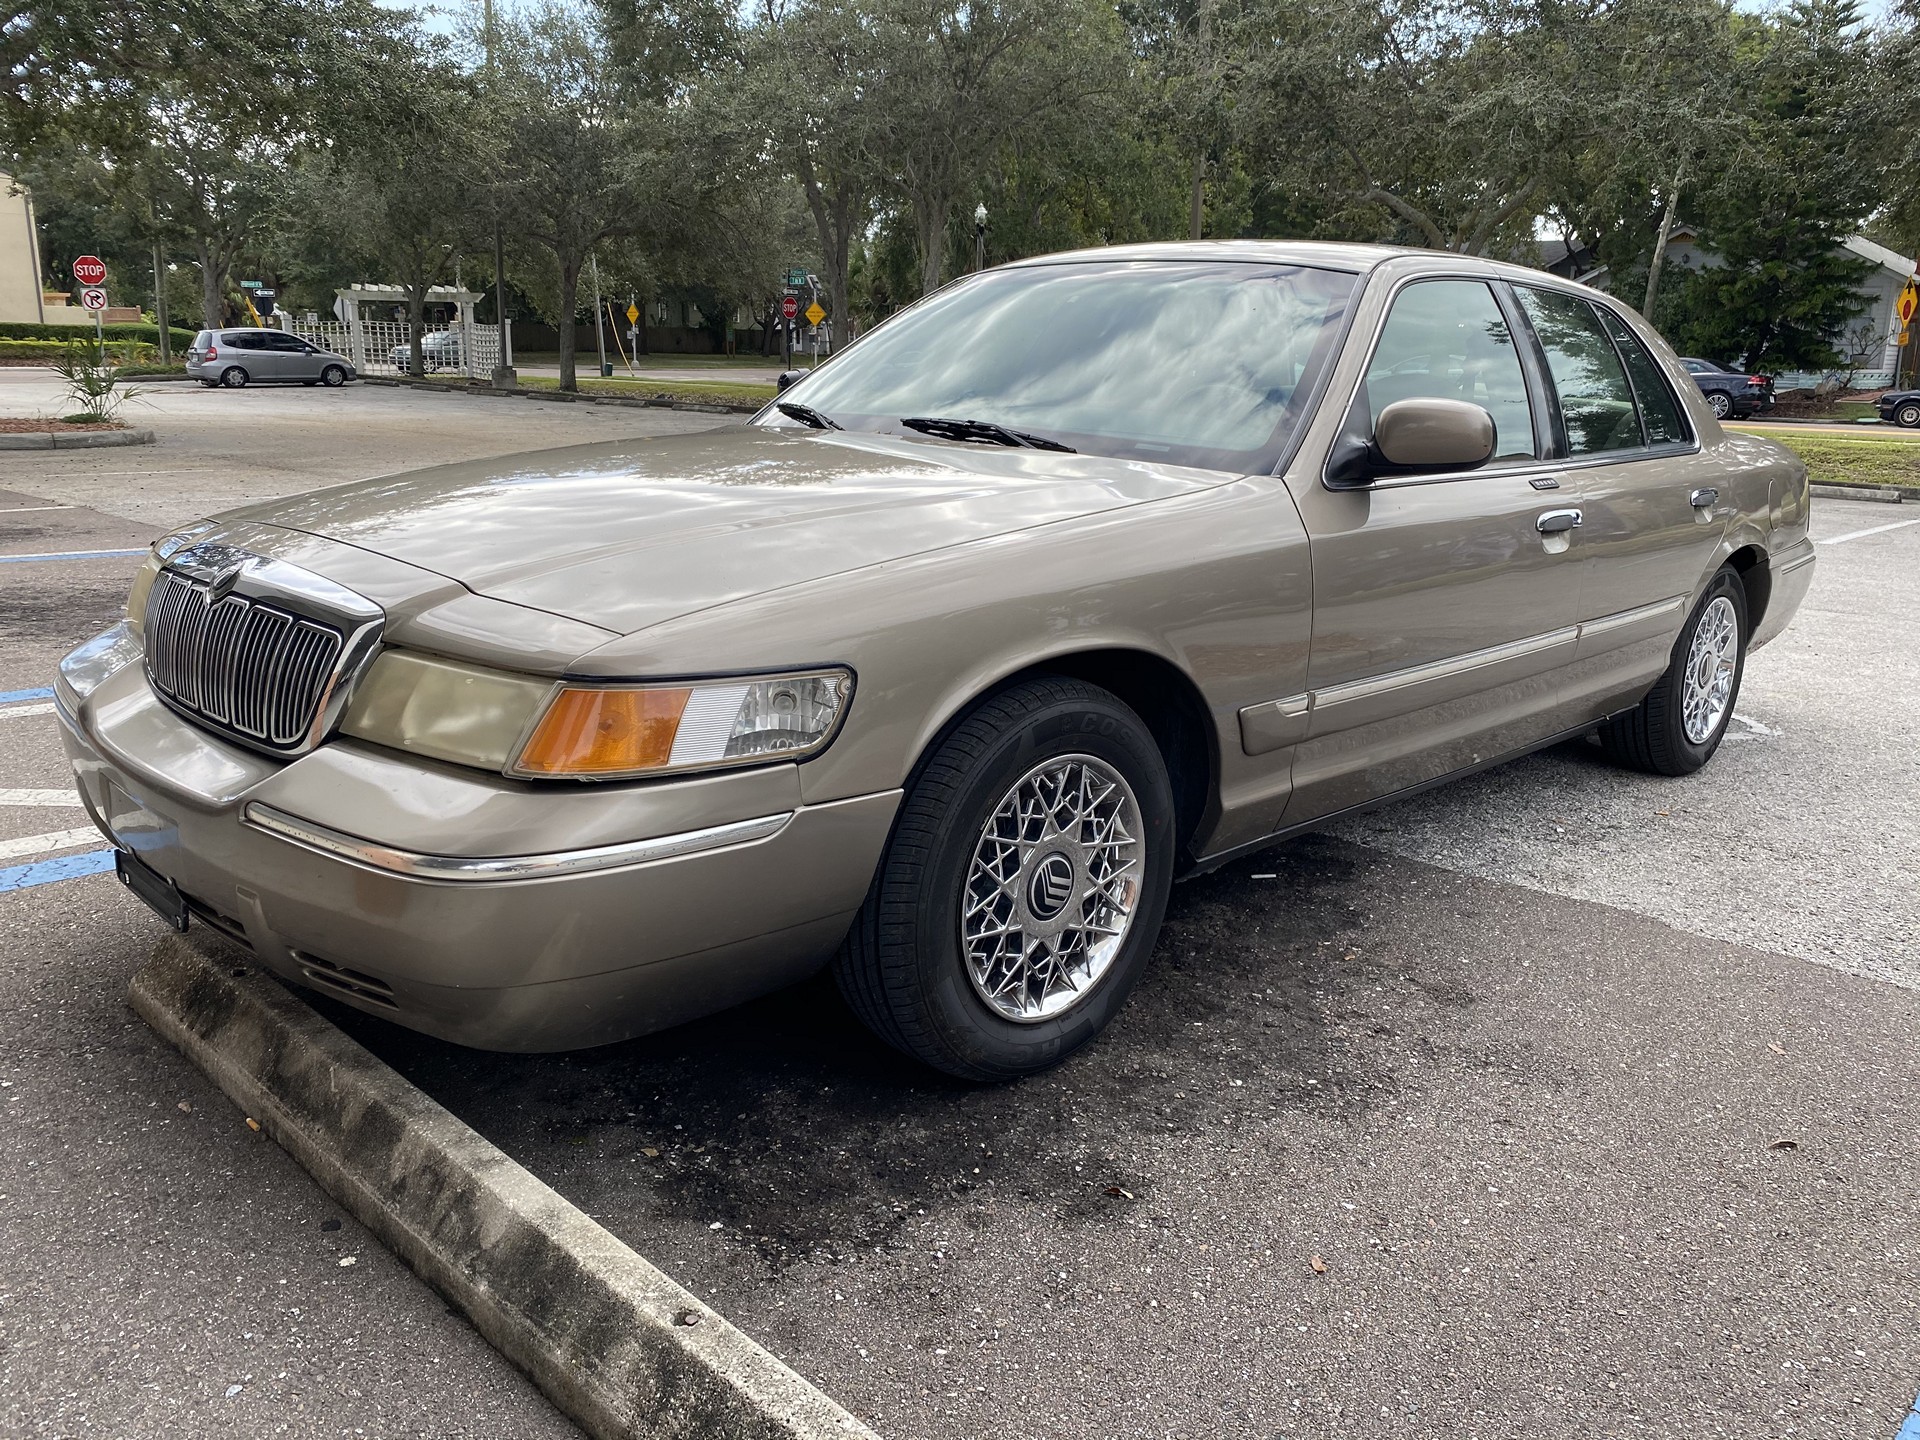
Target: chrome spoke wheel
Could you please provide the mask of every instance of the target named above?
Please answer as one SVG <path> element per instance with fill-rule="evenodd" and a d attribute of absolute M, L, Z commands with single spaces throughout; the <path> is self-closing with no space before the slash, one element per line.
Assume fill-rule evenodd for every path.
<path fill-rule="evenodd" d="M 1111 966 L 1125 940 L 1139 902 L 1145 858 L 1139 807 L 1134 792 L 1117 769 L 1092 755 L 1072 754 L 1047 760 L 1019 779 L 995 806 L 980 835 L 964 883 L 960 920 L 962 953 L 974 990 L 998 1016 L 1028 1023 L 1055 1018 L 1084 1000 Z"/>
<path fill-rule="evenodd" d="M 1682 719 L 1686 737 L 1693 745 L 1704 745 L 1724 722 L 1728 711 L 1738 662 L 1739 645 L 1738 620 L 1732 600 L 1723 595 L 1714 598 L 1702 613 L 1694 633 L 1684 672 Z"/>

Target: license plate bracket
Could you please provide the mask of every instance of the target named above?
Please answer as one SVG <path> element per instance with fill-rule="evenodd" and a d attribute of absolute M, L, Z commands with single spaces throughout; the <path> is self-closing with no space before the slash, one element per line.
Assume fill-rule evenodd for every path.
<path fill-rule="evenodd" d="M 168 879 L 125 850 L 115 850 L 115 869 L 119 880 L 177 932 L 187 932 L 190 921 L 186 901 L 179 889 Z"/>

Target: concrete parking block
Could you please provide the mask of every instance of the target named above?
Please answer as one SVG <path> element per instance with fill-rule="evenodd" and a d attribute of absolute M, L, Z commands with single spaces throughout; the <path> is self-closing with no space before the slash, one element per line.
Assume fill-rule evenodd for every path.
<path fill-rule="evenodd" d="M 464 1309 L 477 1328 L 594 1437 L 726 1436 L 731 1440 L 874 1439 L 868 1427 L 272 980 L 244 965 L 207 956 L 183 940 L 168 939 L 130 983 L 129 1001 L 154 1029 L 183 1052 L 340 1202 L 427 1281 Z"/>

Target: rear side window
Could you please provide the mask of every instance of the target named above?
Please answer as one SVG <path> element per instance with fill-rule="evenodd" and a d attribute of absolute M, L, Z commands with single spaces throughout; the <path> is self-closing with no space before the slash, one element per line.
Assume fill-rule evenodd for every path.
<path fill-rule="evenodd" d="M 264 348 L 261 342 L 262 338 L 257 332 L 242 331 L 228 333 L 222 336 L 222 343 L 232 348 L 257 350 Z"/>
<path fill-rule="evenodd" d="M 1495 458 L 1535 457 L 1533 421 L 1523 371 L 1510 328 L 1489 287 L 1481 281 L 1433 280 L 1409 284 L 1396 296 L 1364 380 L 1373 424 L 1388 405 L 1408 398 L 1444 398 L 1470 402 L 1486 409 L 1494 418 L 1496 429 Z"/>
<path fill-rule="evenodd" d="M 1632 391 L 1620 359 L 1592 307 L 1576 296 L 1517 286 L 1515 292 L 1540 343 L 1559 401 L 1570 455 L 1578 456 L 1640 447 L 1644 443 Z"/>
<path fill-rule="evenodd" d="M 1675 398 L 1662 370 L 1639 339 L 1619 316 L 1604 306 L 1595 306 L 1625 365 L 1638 403 L 1647 443 L 1653 445 L 1685 442 L 1691 438 Z"/>

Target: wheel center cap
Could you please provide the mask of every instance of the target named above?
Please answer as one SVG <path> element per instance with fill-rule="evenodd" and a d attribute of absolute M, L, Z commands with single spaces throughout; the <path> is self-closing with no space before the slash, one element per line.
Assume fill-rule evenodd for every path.
<path fill-rule="evenodd" d="M 1029 912 L 1039 921 L 1049 921 L 1059 915 L 1071 899 L 1075 888 L 1075 871 L 1072 862 L 1061 852 L 1053 852 L 1034 868 L 1029 882 L 1027 900 Z"/>

